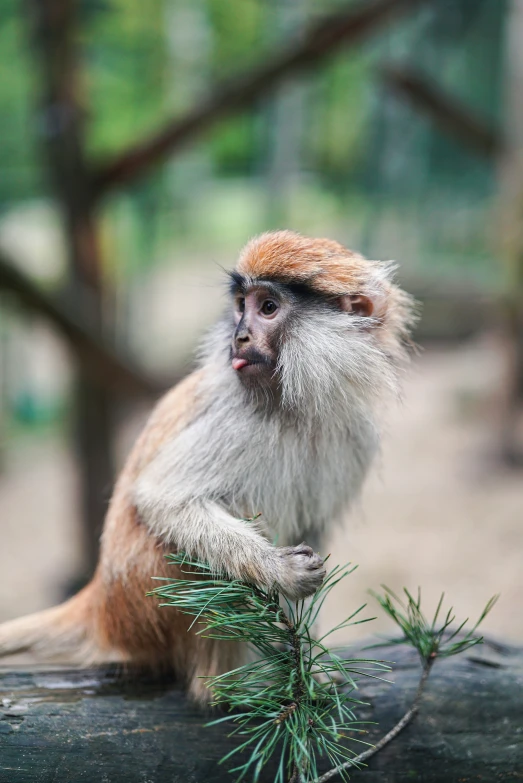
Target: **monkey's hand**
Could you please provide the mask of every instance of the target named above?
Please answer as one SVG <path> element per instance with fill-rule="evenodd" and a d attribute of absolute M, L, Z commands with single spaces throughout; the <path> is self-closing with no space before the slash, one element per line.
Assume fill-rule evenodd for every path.
<path fill-rule="evenodd" d="M 291 547 L 281 547 L 274 550 L 277 558 L 275 578 L 276 587 L 288 598 L 294 601 L 301 600 L 315 593 L 322 584 L 326 574 L 324 562 L 320 555 L 316 553 L 305 542 L 299 545 Z"/>

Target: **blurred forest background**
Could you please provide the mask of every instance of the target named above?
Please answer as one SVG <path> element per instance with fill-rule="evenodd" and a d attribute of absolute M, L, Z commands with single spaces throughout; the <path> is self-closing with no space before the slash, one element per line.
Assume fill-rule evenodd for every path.
<path fill-rule="evenodd" d="M 523 167 L 523 0 L 85 0 L 1 0 L 0 15 L 0 620 L 47 606 L 82 584 L 94 567 L 98 537 L 114 477 L 148 411 L 163 389 L 190 369 L 196 341 L 223 307 L 223 267 L 231 268 L 241 245 L 255 232 L 282 227 L 335 238 L 373 258 L 398 260 L 400 281 L 423 304 L 416 339 L 422 348 L 405 380 L 403 402 L 393 411 L 380 462 L 362 500 L 330 543 L 334 560 L 360 562 L 360 568 L 326 609 L 329 623 L 366 600 L 366 591 L 384 582 L 394 589 L 423 587 L 430 604 L 444 589 L 463 613 L 477 614 L 493 592 L 503 596 L 486 629 L 523 640 Z"/>

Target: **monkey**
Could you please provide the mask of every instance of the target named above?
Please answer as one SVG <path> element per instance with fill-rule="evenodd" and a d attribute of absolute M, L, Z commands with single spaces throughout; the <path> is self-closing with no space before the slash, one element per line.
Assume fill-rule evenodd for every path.
<path fill-rule="evenodd" d="M 0 656 L 29 650 L 40 659 L 88 665 L 116 662 L 130 666 L 172 669 L 194 699 L 204 702 L 209 698 L 205 678 L 240 666 L 244 653 L 235 643 L 206 638 L 189 630 L 190 620 L 173 608 L 163 609 L 147 594 L 153 577 L 175 578 L 181 574 L 164 556 L 178 550 L 208 563 L 214 571 L 266 588 L 275 588 L 292 601 L 304 599 L 321 587 L 326 567 L 318 551 L 327 532 L 355 501 L 378 449 L 383 410 L 389 397 L 396 394 L 408 351 L 413 314 L 412 300 L 393 280 L 394 264 L 368 260 L 331 239 L 313 239 L 284 229 L 262 234 L 248 241 L 229 277 L 229 303 L 224 315 L 203 340 L 197 369 L 163 397 L 154 409 L 116 483 L 103 528 L 98 566 L 90 584 L 62 605 L 0 625 Z"/>

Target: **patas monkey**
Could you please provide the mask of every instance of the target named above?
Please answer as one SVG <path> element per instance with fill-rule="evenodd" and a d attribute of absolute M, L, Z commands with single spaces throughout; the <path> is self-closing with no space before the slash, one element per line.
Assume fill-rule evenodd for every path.
<path fill-rule="evenodd" d="M 356 498 L 378 445 L 379 414 L 386 396 L 396 390 L 398 371 L 403 361 L 411 315 L 411 301 L 391 280 L 391 266 L 368 260 L 327 239 L 312 239 L 287 231 L 263 234 L 247 243 L 230 278 L 232 307 L 205 340 L 200 368 L 173 389 L 159 402 L 116 484 L 103 531 L 99 564 L 92 582 L 64 605 L 0 626 L 0 656 L 28 649 L 42 658 L 89 664 L 114 660 L 149 666 L 170 666 L 185 681 L 192 695 L 204 699 L 206 690 L 202 676 L 216 674 L 238 665 L 239 650 L 231 643 L 207 639 L 187 631 L 188 619 L 173 609 L 162 609 L 145 593 L 153 587 L 151 576 L 177 577 L 176 569 L 163 556 L 177 548 L 208 562 L 215 570 L 264 586 L 273 585 L 293 600 L 312 595 L 326 575 L 322 558 L 304 540 L 318 548 L 322 536 Z M 243 521 L 262 512 L 256 523 Z"/>

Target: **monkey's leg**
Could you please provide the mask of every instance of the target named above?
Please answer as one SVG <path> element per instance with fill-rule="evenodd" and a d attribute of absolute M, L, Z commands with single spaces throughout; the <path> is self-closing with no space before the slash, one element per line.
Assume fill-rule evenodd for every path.
<path fill-rule="evenodd" d="M 226 673 L 234 670 L 248 661 L 249 657 L 249 652 L 246 645 L 237 642 L 211 639 L 198 635 L 193 635 L 190 644 L 184 648 L 182 652 L 186 660 L 184 668 L 186 672 L 188 693 L 194 699 L 202 705 L 208 704 L 213 698 L 212 688 L 209 687 L 208 678 Z"/>

